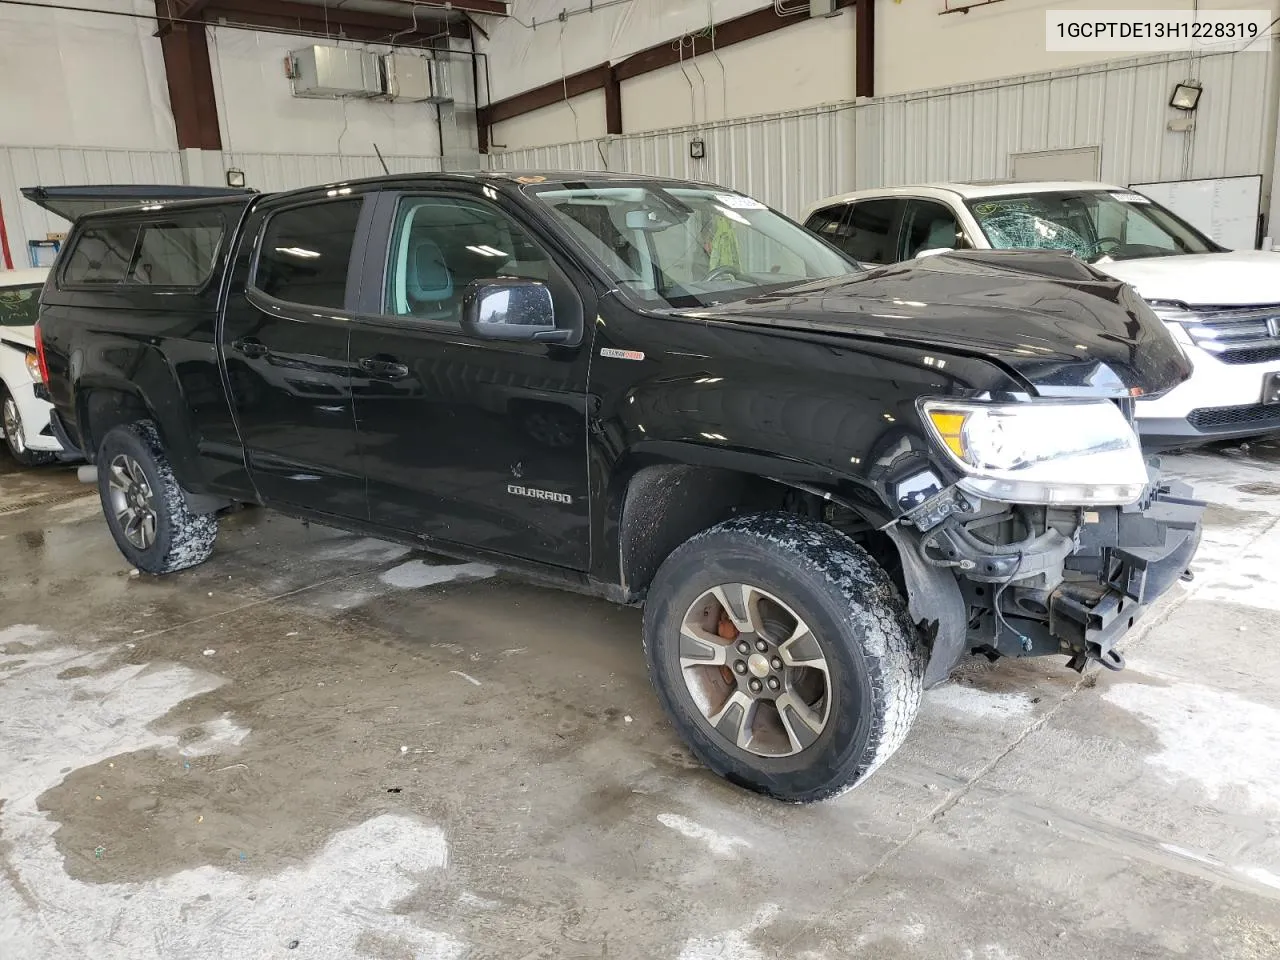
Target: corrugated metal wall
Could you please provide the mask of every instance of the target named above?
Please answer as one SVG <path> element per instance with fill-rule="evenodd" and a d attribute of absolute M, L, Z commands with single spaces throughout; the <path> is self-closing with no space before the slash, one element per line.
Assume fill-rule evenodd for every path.
<path fill-rule="evenodd" d="M 49 232 L 65 232 L 67 223 L 22 198 L 18 188 L 29 186 L 128 183 L 178 184 L 183 182 L 179 154 L 172 151 L 134 151 L 99 149 L 0 147 L 0 201 L 14 265 L 19 268 L 30 266 L 28 241 L 44 239 Z"/>
<path fill-rule="evenodd" d="M 738 188 L 793 216 L 815 199 L 856 189 L 924 181 L 990 179 L 1009 176 L 1009 154 L 1101 144 L 1102 179 L 1117 183 L 1261 173 L 1270 178 L 1273 144 L 1266 119 L 1274 56 L 1266 51 L 1188 57 L 1180 54 L 1141 58 L 1065 70 L 748 119 L 493 154 L 490 165 L 497 169 L 600 169 L 709 180 Z M 1176 81 L 1196 76 L 1205 86 L 1193 133 L 1170 133 L 1168 101 Z M 688 142 L 696 134 L 706 143 L 706 159 L 697 162 L 688 156 Z"/>

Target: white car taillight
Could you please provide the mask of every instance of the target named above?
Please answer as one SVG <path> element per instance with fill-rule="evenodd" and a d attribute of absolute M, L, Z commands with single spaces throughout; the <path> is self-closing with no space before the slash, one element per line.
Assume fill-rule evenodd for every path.
<path fill-rule="evenodd" d="M 25 366 L 28 374 L 33 382 L 43 383 L 44 379 L 41 372 L 41 368 L 38 355 L 34 352 L 27 352 L 25 355 Z"/>

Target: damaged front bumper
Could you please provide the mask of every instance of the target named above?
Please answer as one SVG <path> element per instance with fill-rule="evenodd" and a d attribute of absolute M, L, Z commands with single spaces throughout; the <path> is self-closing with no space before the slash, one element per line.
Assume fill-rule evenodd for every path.
<path fill-rule="evenodd" d="M 1065 579 L 1051 595 L 1047 631 L 1073 654 L 1071 664 L 1078 671 L 1091 659 L 1116 669 L 1123 668 L 1123 659 L 1114 649 L 1115 642 L 1132 628 L 1141 614 L 1179 579 L 1189 575 L 1189 566 L 1199 544 L 1204 503 L 1191 498 L 1191 489 L 1184 483 L 1169 483 L 1155 489 L 1145 503 L 1122 508 L 1112 508 L 1095 523 L 1081 526 L 1081 550 L 1066 559 L 1066 573 L 1085 573 L 1085 579 Z"/>
<path fill-rule="evenodd" d="M 909 512 L 889 532 L 900 549 L 913 619 L 931 650 L 925 685 L 939 683 L 965 654 L 976 652 L 997 656 L 1067 655 L 1071 666 L 1080 671 L 1090 659 L 1117 670 L 1125 663 L 1114 647 L 1151 605 L 1185 574 L 1199 544 L 1204 503 L 1193 498 L 1187 484 L 1160 480 L 1156 463 L 1144 499 L 1124 507 L 1040 508 L 984 504 L 952 487 Z"/>

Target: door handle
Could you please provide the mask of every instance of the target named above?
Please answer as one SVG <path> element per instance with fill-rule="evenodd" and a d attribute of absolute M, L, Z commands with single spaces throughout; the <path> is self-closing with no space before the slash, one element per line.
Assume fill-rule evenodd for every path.
<path fill-rule="evenodd" d="M 252 359 L 258 359 L 266 356 L 269 352 L 268 348 L 258 340 L 254 338 L 237 339 L 232 342 L 231 346 L 247 358 Z"/>
<path fill-rule="evenodd" d="M 383 379 L 396 380 L 407 378 L 410 372 L 407 365 L 396 361 L 377 358 L 363 358 L 358 361 L 359 368 L 372 376 Z"/>

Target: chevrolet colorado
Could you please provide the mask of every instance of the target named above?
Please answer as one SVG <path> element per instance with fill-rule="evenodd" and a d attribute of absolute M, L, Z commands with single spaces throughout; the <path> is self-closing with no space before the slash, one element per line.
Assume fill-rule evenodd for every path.
<path fill-rule="evenodd" d="M 676 728 L 707 767 L 735 783 L 788 801 L 820 800 L 860 783 L 902 744 L 923 694 L 965 657 L 1064 655 L 1072 667 L 1124 665 L 1115 644 L 1187 568 L 1199 541 L 1202 506 L 1143 457 L 1133 423 L 1135 401 L 1176 388 L 1191 369 L 1162 323 L 1130 288 L 1066 254 L 966 251 L 870 270 L 743 193 L 702 184 L 601 173 L 400 175 L 279 194 L 154 203 L 80 217 L 44 290 L 36 342 L 60 440 L 95 463 L 106 520 L 123 555 L 148 574 L 176 572 L 211 556 L 221 511 L 239 500 L 506 568 L 643 608 L 644 647 L 655 689 Z"/>

